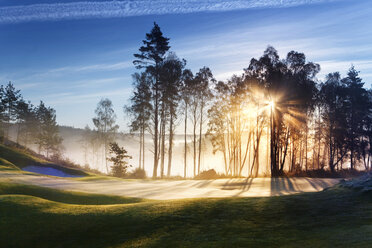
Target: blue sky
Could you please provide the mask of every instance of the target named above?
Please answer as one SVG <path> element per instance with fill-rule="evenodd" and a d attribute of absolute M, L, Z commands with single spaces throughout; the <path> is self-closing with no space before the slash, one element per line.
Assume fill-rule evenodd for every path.
<path fill-rule="evenodd" d="M 132 64 L 133 54 L 138 50 L 145 35 L 156 21 L 170 40 L 171 49 L 180 57 L 187 59 L 188 67 L 195 71 L 205 65 L 211 68 L 216 78 L 223 80 L 235 73 L 241 73 L 243 68 L 247 67 L 252 57 L 259 57 L 268 45 L 273 45 L 282 56 L 292 50 L 304 52 L 309 60 L 320 64 L 322 69 L 318 76 L 320 80 L 329 72 L 340 71 L 343 76 L 353 63 L 360 72 L 368 89 L 372 84 L 372 5 L 370 0 L 349 1 L 343 0 L 265 0 L 255 1 L 219 0 L 117 1 L 71 1 L 41 0 L 37 1 L 25 0 L 0 0 L 0 83 L 4 84 L 11 81 L 21 90 L 25 98 L 36 104 L 41 100 L 57 110 L 57 119 L 60 124 L 78 127 L 83 127 L 87 124 L 91 125 L 96 105 L 101 98 L 108 97 L 113 101 L 121 130 L 127 129 L 122 108 L 128 101 L 131 91 L 131 74 L 136 70 Z"/>

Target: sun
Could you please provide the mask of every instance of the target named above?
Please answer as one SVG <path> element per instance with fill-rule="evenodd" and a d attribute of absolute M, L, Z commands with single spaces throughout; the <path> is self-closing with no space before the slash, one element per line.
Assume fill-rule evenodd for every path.
<path fill-rule="evenodd" d="M 274 109 L 275 107 L 275 103 L 272 99 L 271 102 L 270 100 L 268 104 L 271 109 Z"/>

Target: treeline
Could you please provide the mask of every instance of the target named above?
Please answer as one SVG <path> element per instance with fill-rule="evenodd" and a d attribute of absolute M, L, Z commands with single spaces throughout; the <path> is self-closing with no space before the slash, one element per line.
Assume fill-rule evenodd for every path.
<path fill-rule="evenodd" d="M 288 53 L 286 59 L 280 59 L 276 50 L 272 47 L 268 47 L 261 58 L 252 60 L 242 76 L 234 76 L 226 82 L 218 82 L 214 89 L 216 102 L 209 112 L 209 130 L 215 149 L 223 153 L 225 160 L 225 172 L 239 177 L 245 165 L 249 167 L 249 176 L 257 176 L 260 164 L 258 159 L 262 153 L 267 156 L 268 165 L 272 176 L 280 176 L 286 171 L 292 172 L 304 170 L 322 170 L 327 168 L 333 171 L 345 168 L 353 169 L 357 167 L 361 169 L 370 170 L 371 140 L 372 121 L 371 117 L 372 101 L 371 91 L 366 90 L 362 81 L 354 67 L 350 68 L 346 77 L 342 78 L 338 72 L 328 74 L 325 81 L 318 83 L 316 76 L 320 69 L 318 64 L 307 62 L 304 54 L 292 51 Z M 265 134 L 267 149 L 260 151 L 260 143 Z M 250 164 L 246 164 L 247 153 L 251 153 L 253 158 Z"/>
<path fill-rule="evenodd" d="M 186 134 L 188 122 L 192 123 L 191 124 L 193 136 L 192 141 L 192 148 L 193 172 L 195 177 L 200 171 L 201 165 L 202 139 L 204 124 L 207 120 L 207 106 L 212 96 L 211 87 L 215 80 L 209 68 L 205 67 L 201 68 L 194 76 L 190 69 L 186 69 L 186 61 L 177 57 L 174 53 L 169 51 L 170 47 L 168 38 L 164 37 L 158 25 L 154 22 L 154 26 L 150 33 L 146 34 L 146 40 L 144 40 L 138 54 L 134 54 L 135 58 L 134 63 L 140 72 L 133 74 L 134 88 L 133 96 L 131 99 L 131 105 L 125 108 L 133 120 L 130 126 L 132 132 L 139 132 L 140 137 L 139 158 L 139 167 L 144 169 L 145 149 L 145 133 L 150 133 L 153 138 L 153 177 L 157 177 L 160 169 L 160 177 L 171 175 L 174 137 L 175 130 L 179 123 L 180 117 L 184 112 L 185 122 L 185 140 L 184 163 L 184 173 L 186 178 L 187 164 L 187 138 Z"/>
<path fill-rule="evenodd" d="M 15 89 L 14 85 L 10 81 L 8 84 L 0 86 L 0 135 L 1 143 L 11 139 L 11 128 L 15 129 L 15 139 L 14 141 L 27 147 L 33 145 L 37 145 L 39 154 L 44 154 L 48 159 L 53 157 L 58 158 L 61 154 L 61 147 L 62 139 L 59 135 L 58 126 L 56 120 L 56 113 L 54 109 L 46 106 L 41 100 L 38 106 L 35 106 L 29 101 L 24 100 L 19 90 Z"/>
<path fill-rule="evenodd" d="M 331 171 L 356 168 L 370 170 L 371 164 L 372 121 L 371 117 L 372 101 L 372 91 L 366 90 L 357 70 L 352 66 L 344 79 L 338 72 L 329 74 L 324 82 L 320 82 L 316 77 L 320 70 L 320 65 L 307 61 L 303 53 L 292 51 L 282 60 L 273 47 L 268 47 L 260 58 L 252 59 L 242 75 L 235 75 L 226 81 L 216 81 L 210 69 L 206 67 L 201 68 L 195 75 L 186 66 L 186 61 L 177 57 L 174 52 L 170 51 L 169 38 L 165 37 L 155 22 L 151 32 L 146 34 L 146 38 L 135 57 L 134 63 L 139 72 L 133 75 L 134 89 L 130 105 L 124 108 L 131 117 L 131 132 L 139 132 L 139 166 L 144 169 L 145 147 L 145 133 L 152 135 L 153 169 L 153 177 L 171 175 L 172 163 L 173 139 L 176 127 L 182 122 L 184 126 L 184 177 L 191 176 L 187 174 L 188 153 L 191 153 L 193 177 L 200 173 L 203 142 L 207 139 L 211 141 L 215 152 L 219 152 L 223 155 L 225 175 L 242 176 L 243 171 L 247 172 L 246 176 L 258 176 L 260 170 L 267 169 L 274 176 L 279 176 L 287 172 L 330 169 Z M 187 139 L 190 128 L 192 132 L 192 142 Z"/>

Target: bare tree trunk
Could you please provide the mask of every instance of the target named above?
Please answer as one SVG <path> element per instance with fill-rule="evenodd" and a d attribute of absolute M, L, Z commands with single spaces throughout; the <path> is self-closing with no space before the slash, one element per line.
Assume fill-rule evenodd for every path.
<path fill-rule="evenodd" d="M 195 111 L 197 110 L 194 110 L 194 115 L 193 132 L 193 164 L 194 178 L 196 175 L 196 124 L 197 126 L 196 119 L 196 115 Z"/>
<path fill-rule="evenodd" d="M 17 128 L 16 143 L 20 144 L 19 143 L 19 136 L 20 128 L 21 124 L 19 123 L 17 123 Z"/>
<path fill-rule="evenodd" d="M 226 176 L 228 173 L 227 158 L 226 150 L 225 139 L 225 134 L 223 134 L 223 144 L 222 142 L 223 146 L 222 144 L 223 148 L 223 152 L 224 162 L 225 172 Z"/>
<path fill-rule="evenodd" d="M 139 152 L 139 162 L 138 166 L 141 170 L 142 153 L 142 128 L 140 129 L 139 138 L 139 143 L 140 147 Z"/>
<path fill-rule="evenodd" d="M 107 174 L 109 174 L 108 162 L 107 159 L 107 142 L 105 139 L 104 150 L 104 156 L 106 167 Z"/>
<path fill-rule="evenodd" d="M 158 115 L 159 111 L 158 94 L 158 84 L 156 81 L 155 91 L 155 102 L 154 121 L 154 161 L 153 174 L 153 178 L 156 178 L 157 176 L 158 162 L 158 134 L 159 122 Z M 157 81 L 159 80 L 155 80 Z"/>
<path fill-rule="evenodd" d="M 142 134 L 142 169 L 145 170 L 145 127 L 143 127 Z"/>
<path fill-rule="evenodd" d="M 270 163 L 270 138 L 269 140 L 270 136 L 270 132 L 269 125 L 267 125 L 267 145 L 266 149 L 267 147 L 266 154 L 266 169 L 269 169 Z"/>
<path fill-rule="evenodd" d="M 201 157 L 201 153 L 202 139 L 202 134 L 203 118 L 203 109 L 204 105 L 202 102 L 200 112 L 200 119 L 199 136 L 199 146 L 198 163 L 198 174 L 200 174 Z"/>
<path fill-rule="evenodd" d="M 305 170 L 308 171 L 308 125 L 307 121 L 305 122 L 306 128 L 305 143 Z"/>
<path fill-rule="evenodd" d="M 169 141 L 168 158 L 168 165 L 167 176 L 170 177 L 171 173 L 172 156 L 173 140 L 173 116 L 172 112 L 170 116 L 169 131 Z"/>
<path fill-rule="evenodd" d="M 187 109 L 188 111 L 187 107 L 187 103 L 185 103 L 185 116 L 184 137 L 184 178 L 186 178 L 187 168 Z"/>
<path fill-rule="evenodd" d="M 162 179 L 164 176 L 164 168 L 165 152 L 165 121 L 162 121 L 161 130 L 161 175 L 160 175 Z"/>

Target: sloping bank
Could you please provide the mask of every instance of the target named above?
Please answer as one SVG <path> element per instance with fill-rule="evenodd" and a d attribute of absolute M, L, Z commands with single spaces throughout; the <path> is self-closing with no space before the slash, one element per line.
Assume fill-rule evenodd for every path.
<path fill-rule="evenodd" d="M 22 170 L 36 173 L 54 176 L 63 177 L 81 177 L 89 175 L 85 172 L 77 169 L 64 167 L 50 162 L 31 154 L 26 150 L 14 147 L 7 146 L 0 144 L 0 158 L 3 161 L 2 165 L 7 166 L 11 164 Z"/>

